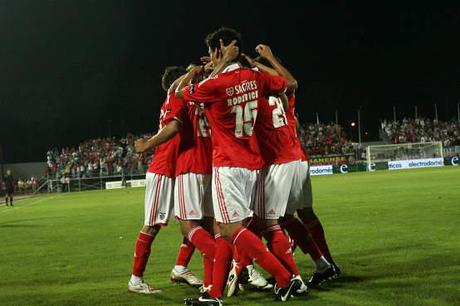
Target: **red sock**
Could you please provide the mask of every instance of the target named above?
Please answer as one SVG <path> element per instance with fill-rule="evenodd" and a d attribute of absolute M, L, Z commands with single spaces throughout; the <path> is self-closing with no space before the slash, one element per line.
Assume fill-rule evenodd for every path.
<path fill-rule="evenodd" d="M 281 229 L 281 227 L 277 224 L 269 227 L 265 229 L 264 233 L 264 237 L 267 239 L 269 248 L 273 254 L 277 257 L 284 266 L 289 271 L 296 276 L 299 275 L 299 272 L 293 257 L 291 245 L 287 237 Z"/>
<path fill-rule="evenodd" d="M 251 259 L 245 251 L 246 250 L 239 250 L 239 251 L 235 249 L 234 252 L 234 257 L 233 257 L 240 267 L 241 268 L 245 267 L 252 264 L 252 260 Z"/>
<path fill-rule="evenodd" d="M 322 253 L 327 260 L 332 263 L 333 261 L 331 254 L 329 250 L 327 242 L 326 242 L 324 230 L 321 223 L 320 223 L 319 219 L 316 219 L 305 224 L 306 228 L 307 228 L 311 235 L 314 241 L 315 241 L 319 248 Z"/>
<path fill-rule="evenodd" d="M 211 297 L 220 298 L 223 294 L 229 271 L 230 264 L 232 259 L 233 247 L 231 243 L 219 235 L 216 235 L 215 244 L 214 263 L 213 267 L 212 280 L 212 289 L 208 292 Z"/>
<path fill-rule="evenodd" d="M 203 258 L 204 271 L 204 275 L 203 286 L 207 287 L 212 284 L 212 279 L 213 269 L 215 250 L 215 241 L 209 232 L 205 231 L 200 225 L 191 230 L 188 235 L 188 239 L 192 242 L 201 253 Z"/>
<path fill-rule="evenodd" d="M 289 285 L 291 274 L 267 248 L 257 236 L 245 228 L 241 227 L 233 233 L 232 241 L 239 253 L 244 250 L 250 258 L 258 263 L 261 267 L 274 276 L 279 287 L 283 288 Z"/>
<path fill-rule="evenodd" d="M 136 241 L 133 268 L 132 274 L 138 277 L 143 277 L 144 272 L 151 252 L 151 247 L 154 237 L 145 233 L 140 232 Z"/>
<path fill-rule="evenodd" d="M 309 232 L 307 228 L 301 221 L 296 218 L 292 216 L 287 218 L 281 225 L 284 229 L 286 229 L 290 236 L 296 243 L 303 252 L 309 254 L 313 260 L 316 260 L 322 256 L 324 256 L 320 249 L 315 242 L 311 237 Z"/>
<path fill-rule="evenodd" d="M 188 239 L 184 237 L 182 243 L 178 252 L 178 255 L 176 261 L 176 265 L 187 267 L 190 261 L 195 249 L 195 247 Z"/>

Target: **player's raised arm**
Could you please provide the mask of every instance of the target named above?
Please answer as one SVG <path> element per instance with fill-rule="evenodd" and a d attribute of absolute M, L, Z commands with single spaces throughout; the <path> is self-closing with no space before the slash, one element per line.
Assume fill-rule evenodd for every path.
<path fill-rule="evenodd" d="M 297 89 L 298 85 L 297 81 L 296 80 L 292 75 L 276 58 L 273 54 L 269 46 L 261 44 L 259 44 L 256 48 L 256 50 L 260 55 L 268 60 L 276 71 L 278 72 L 280 76 L 284 77 L 288 83 L 287 92 L 289 94 L 293 92 Z"/>
<path fill-rule="evenodd" d="M 200 74 L 203 73 L 203 66 L 195 66 L 184 76 L 181 79 L 176 89 L 176 93 L 175 93 L 177 98 L 182 99 L 184 98 L 183 89 L 190 84 L 190 82 Z"/>
<path fill-rule="evenodd" d="M 287 93 L 282 93 L 278 95 L 282 102 L 283 108 L 285 112 L 287 112 L 289 108 L 289 100 L 286 94 Z"/>
<path fill-rule="evenodd" d="M 252 67 L 256 68 L 260 71 L 275 76 L 279 76 L 279 73 L 274 69 L 263 64 L 256 60 L 245 54 L 242 54 L 242 55 L 248 62 L 251 66 Z"/>

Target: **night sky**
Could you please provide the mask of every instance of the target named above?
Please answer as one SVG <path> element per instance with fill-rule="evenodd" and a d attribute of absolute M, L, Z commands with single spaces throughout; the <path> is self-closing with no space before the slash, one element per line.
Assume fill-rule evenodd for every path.
<path fill-rule="evenodd" d="M 460 11 L 458 7 L 435 7 L 431 4 L 398 4 L 381 6 L 380 2 L 370 1 L 366 4 L 349 1 L 216 1 L 207 3 L 200 1 L 90 1 L 0 0 L 0 138 L 5 162 L 45 161 L 47 148 L 78 145 L 79 141 L 101 136 L 119 136 L 128 132 L 141 133 L 154 131 L 157 121 L 158 111 L 165 95 L 160 86 L 161 71 L 168 65 L 186 65 L 207 53 L 203 37 L 223 24 L 243 32 L 243 50 L 251 55 L 257 43 L 267 43 L 299 81 L 297 108 L 301 121 L 314 122 L 318 111 L 321 121 L 332 121 L 338 109 L 340 123 L 348 128 L 350 122 L 356 120 L 356 110 L 361 106 L 363 130 L 370 133 L 364 140 L 378 140 L 378 120 L 392 117 L 392 106 L 397 106 L 398 117 L 414 115 L 414 106 L 418 105 L 419 115 L 433 118 L 435 102 L 438 106 L 440 120 L 447 120 L 456 118 L 456 106 L 460 99 Z"/>

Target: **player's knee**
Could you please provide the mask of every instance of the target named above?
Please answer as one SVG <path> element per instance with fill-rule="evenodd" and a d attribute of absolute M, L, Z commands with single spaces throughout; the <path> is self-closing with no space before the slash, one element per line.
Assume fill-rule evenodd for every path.
<path fill-rule="evenodd" d="M 264 223 L 265 227 L 268 227 L 278 224 L 278 219 L 267 219 L 263 221 L 265 222 Z"/>
<path fill-rule="evenodd" d="M 155 237 L 158 232 L 160 231 L 161 227 L 160 225 L 148 226 L 150 225 L 144 225 L 141 231 L 142 232 L 151 236 Z"/>
<path fill-rule="evenodd" d="M 195 222 L 187 220 L 181 220 L 180 226 L 182 235 L 185 237 L 187 237 L 191 230 L 199 224 L 195 224 Z"/>

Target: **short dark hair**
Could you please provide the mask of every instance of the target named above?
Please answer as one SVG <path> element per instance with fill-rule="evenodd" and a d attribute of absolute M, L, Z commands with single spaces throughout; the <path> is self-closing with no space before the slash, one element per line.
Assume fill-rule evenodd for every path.
<path fill-rule="evenodd" d="M 206 39 L 205 40 L 206 45 L 213 51 L 220 48 L 220 40 L 222 39 L 223 42 L 225 46 L 229 45 L 233 40 L 236 40 L 236 46 L 238 46 L 241 53 L 242 47 L 242 41 L 241 34 L 237 31 L 235 29 L 224 27 L 222 27 L 217 30 L 207 35 Z"/>
<path fill-rule="evenodd" d="M 167 66 L 163 74 L 162 79 L 162 88 L 166 91 L 168 91 L 173 82 L 181 76 L 186 73 L 186 69 L 180 66 Z"/>

